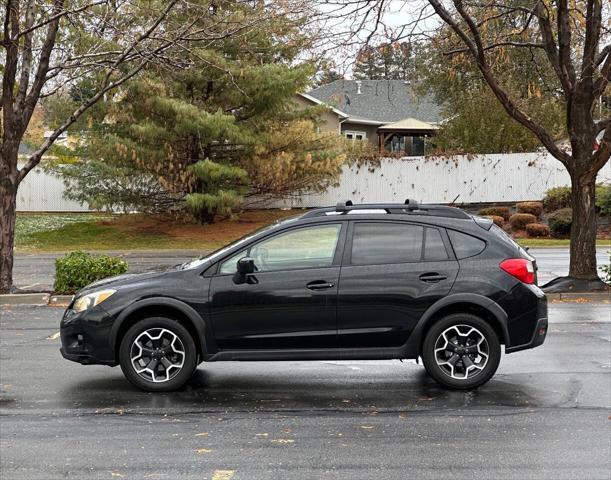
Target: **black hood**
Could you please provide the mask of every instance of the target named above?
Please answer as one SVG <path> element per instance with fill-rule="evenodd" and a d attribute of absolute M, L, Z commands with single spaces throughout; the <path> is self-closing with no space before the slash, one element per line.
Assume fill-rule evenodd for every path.
<path fill-rule="evenodd" d="M 123 286 L 127 286 L 133 284 L 137 284 L 143 281 L 157 278 L 167 274 L 168 270 L 156 270 L 140 273 L 132 273 L 124 274 L 99 280 L 88 285 L 79 291 L 76 296 L 78 296 L 89 293 L 93 291 L 99 290 L 102 288 L 111 288 Z"/>

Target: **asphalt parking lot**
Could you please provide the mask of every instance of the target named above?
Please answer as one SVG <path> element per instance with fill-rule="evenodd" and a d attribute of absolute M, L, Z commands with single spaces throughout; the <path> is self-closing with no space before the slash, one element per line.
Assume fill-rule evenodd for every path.
<path fill-rule="evenodd" d="M 396 361 L 214 363 L 201 365 L 186 390 L 165 394 L 141 393 L 129 385 L 118 368 L 78 365 L 61 359 L 56 335 L 61 309 L 50 307 L 0 307 L 0 478 L 5 479 L 234 479 L 525 479 L 608 479 L 611 466 L 610 422 L 611 386 L 610 378 L 611 303 L 551 303 L 550 330 L 546 343 L 541 348 L 505 356 L 494 379 L 474 392 L 452 392 L 441 389 L 425 375 L 422 365 Z"/>

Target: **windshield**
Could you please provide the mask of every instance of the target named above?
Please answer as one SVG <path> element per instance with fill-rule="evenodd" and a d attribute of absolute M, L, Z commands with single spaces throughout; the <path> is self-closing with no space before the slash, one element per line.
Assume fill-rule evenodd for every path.
<path fill-rule="evenodd" d="M 207 255 L 183 264 L 179 268 L 183 270 L 197 268 L 201 266 L 205 263 L 212 263 L 229 251 L 235 247 L 246 243 L 252 239 L 252 238 L 261 233 L 273 229 L 279 225 L 293 222 L 301 216 L 297 216 L 295 217 L 291 217 L 287 219 L 279 220 L 270 225 L 263 227 L 220 248 Z"/>

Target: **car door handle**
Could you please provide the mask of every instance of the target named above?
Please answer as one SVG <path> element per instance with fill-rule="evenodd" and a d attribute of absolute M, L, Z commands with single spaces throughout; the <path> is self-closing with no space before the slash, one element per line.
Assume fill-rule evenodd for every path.
<path fill-rule="evenodd" d="M 447 279 L 447 276 L 439 274 L 436 272 L 431 272 L 429 273 L 425 273 L 419 276 L 419 279 L 424 282 L 429 283 L 436 283 L 443 280 Z"/>
<path fill-rule="evenodd" d="M 325 280 L 316 280 L 318 281 L 313 281 L 307 284 L 306 287 L 307 288 L 311 290 L 321 290 L 330 288 L 334 287 L 334 283 L 323 281 Z"/>

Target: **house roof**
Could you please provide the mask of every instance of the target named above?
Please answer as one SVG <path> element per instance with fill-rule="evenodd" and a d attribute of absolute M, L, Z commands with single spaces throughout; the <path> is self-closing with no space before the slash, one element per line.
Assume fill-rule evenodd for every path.
<path fill-rule="evenodd" d="M 430 96 L 417 95 L 406 81 L 399 80 L 337 80 L 307 92 L 307 95 L 327 104 L 348 115 L 351 121 L 354 117 L 361 121 L 368 120 L 385 124 L 411 118 L 430 123 L 436 123 L 442 120 L 440 108 Z M 358 93 L 360 81 L 360 93 Z"/>
<path fill-rule="evenodd" d="M 380 130 L 420 130 L 436 130 L 440 127 L 412 118 L 407 118 L 397 122 L 387 124 L 380 126 Z"/>
<path fill-rule="evenodd" d="M 306 93 L 299 93 L 300 96 L 318 105 L 326 105 L 331 107 L 331 110 L 339 116 L 343 118 L 348 118 L 347 114 L 339 110 L 312 96 Z"/>

